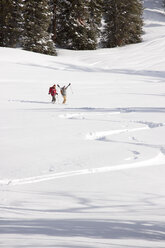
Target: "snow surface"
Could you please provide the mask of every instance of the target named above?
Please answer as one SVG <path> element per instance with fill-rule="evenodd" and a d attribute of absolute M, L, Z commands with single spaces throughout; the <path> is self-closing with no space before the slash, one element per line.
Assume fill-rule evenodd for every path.
<path fill-rule="evenodd" d="M 165 248 L 165 88 L 165 13 L 161 7 L 160 1 L 144 0 L 144 19 L 145 23 L 144 34 L 142 43 L 114 49 L 100 49 L 96 51 L 80 51 L 58 50 L 59 56 L 54 57 L 23 51 L 18 49 L 0 48 L 0 172 L 0 208 L 1 212 L 0 227 L 0 247 L 12 247 L 17 248 L 32 247 L 85 248 Z M 57 104 L 52 104 L 48 90 L 55 82 L 61 85 L 72 83 L 72 87 L 68 89 L 68 97 L 66 105 L 61 104 L 62 99 L 59 93 Z"/>

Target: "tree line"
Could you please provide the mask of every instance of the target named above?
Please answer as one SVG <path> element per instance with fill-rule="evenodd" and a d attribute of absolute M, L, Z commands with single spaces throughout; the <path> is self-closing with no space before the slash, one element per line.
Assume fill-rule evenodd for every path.
<path fill-rule="evenodd" d="M 141 0 L 67 0 L 42 0 L 38 1 L 30 0 L 0 0 L 0 46 L 5 47 L 21 47 L 26 50 L 51 55 L 56 55 L 56 47 L 75 50 L 93 50 L 99 47 L 110 48 L 139 42 L 141 41 L 143 22 L 142 16 L 143 8 Z"/>

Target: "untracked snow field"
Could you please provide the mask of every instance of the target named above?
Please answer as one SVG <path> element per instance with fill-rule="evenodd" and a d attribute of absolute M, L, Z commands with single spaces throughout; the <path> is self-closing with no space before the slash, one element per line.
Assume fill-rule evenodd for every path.
<path fill-rule="evenodd" d="M 18 49 L 0 48 L 0 247 L 7 248 L 47 247 L 66 248 L 165 248 L 165 242 L 165 72 L 165 13 L 158 0 L 144 0 L 144 19 L 145 23 L 143 39 L 142 43 L 114 49 L 99 49 L 95 51 L 80 51 L 58 50 L 58 57 L 48 56 L 25 51 Z M 71 82 L 71 86 L 67 92 L 67 103 L 63 106 L 60 91 L 55 104 L 51 104 L 51 98 L 48 94 L 49 87 L 55 84 L 66 85 Z"/>

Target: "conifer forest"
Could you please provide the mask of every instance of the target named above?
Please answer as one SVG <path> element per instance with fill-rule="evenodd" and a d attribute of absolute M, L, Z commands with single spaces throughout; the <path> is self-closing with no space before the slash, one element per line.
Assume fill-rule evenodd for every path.
<path fill-rule="evenodd" d="M 127 45 L 128 44 L 137 43 L 141 41 L 143 22 L 142 16 L 143 8 L 141 0 L 127 0 L 123 1 L 119 0 L 42 0 L 38 1 L 30 0 L 0 0 L 0 46 L 13 48 L 20 47 L 25 50 L 52 55 L 56 55 L 56 48 L 61 48 L 75 50 L 94 50 L 101 47 L 108 48 Z"/>

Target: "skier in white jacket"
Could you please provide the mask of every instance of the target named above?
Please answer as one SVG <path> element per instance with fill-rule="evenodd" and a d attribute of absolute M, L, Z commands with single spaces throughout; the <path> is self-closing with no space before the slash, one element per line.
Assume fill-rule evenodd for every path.
<path fill-rule="evenodd" d="M 67 99 L 66 100 L 67 92 L 66 93 L 67 89 L 71 84 L 69 82 L 68 86 L 65 86 L 61 87 L 58 85 L 57 85 L 60 89 L 61 94 L 63 98 L 63 104 L 65 104 Z"/>

